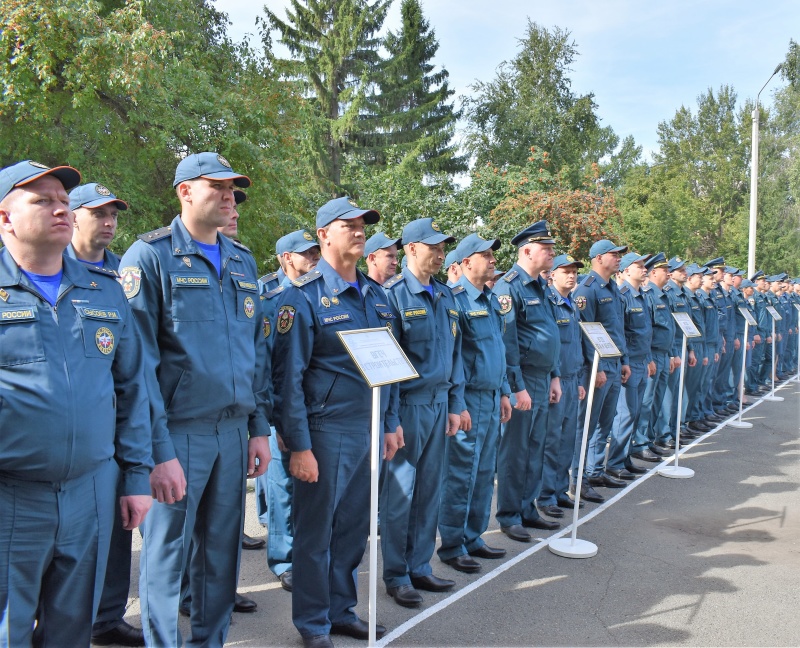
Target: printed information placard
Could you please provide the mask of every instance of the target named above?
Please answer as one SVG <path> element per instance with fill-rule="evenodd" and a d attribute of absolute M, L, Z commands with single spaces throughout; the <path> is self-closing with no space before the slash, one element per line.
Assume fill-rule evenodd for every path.
<path fill-rule="evenodd" d="M 757 326 L 757 322 L 751 312 L 745 307 L 739 307 L 739 311 L 742 315 L 747 323 L 751 326 Z"/>
<path fill-rule="evenodd" d="M 701 333 L 697 328 L 691 317 L 688 313 L 677 312 L 672 314 L 674 319 L 686 337 L 689 338 L 702 337 Z"/>
<path fill-rule="evenodd" d="M 598 353 L 600 357 L 616 357 L 621 355 L 621 353 L 601 323 L 593 322 L 581 322 L 580 325 L 584 333 Z"/>
<path fill-rule="evenodd" d="M 772 306 L 766 306 L 766 309 L 770 314 L 775 321 L 781 321 L 782 317 L 780 313 Z"/>
<path fill-rule="evenodd" d="M 373 388 L 384 385 L 413 379 L 419 377 L 419 375 L 388 328 L 375 328 L 336 332 L 343 344 L 369 386 Z"/>

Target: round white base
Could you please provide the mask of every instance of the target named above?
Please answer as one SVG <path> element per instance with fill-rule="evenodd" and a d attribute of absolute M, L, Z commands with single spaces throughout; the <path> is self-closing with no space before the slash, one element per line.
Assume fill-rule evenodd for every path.
<path fill-rule="evenodd" d="M 764 402 L 765 401 L 774 402 L 780 402 L 784 401 L 784 397 L 769 395 L 767 395 L 763 397 Z"/>
<path fill-rule="evenodd" d="M 667 466 L 657 470 L 659 475 L 670 478 L 685 479 L 693 477 L 695 473 L 693 470 L 682 466 Z"/>
<path fill-rule="evenodd" d="M 580 559 L 592 557 L 596 555 L 598 551 L 597 546 L 591 542 L 579 539 L 572 540 L 571 536 L 567 537 L 555 538 L 550 541 L 548 547 L 551 552 L 555 554 L 563 557 Z"/>
<path fill-rule="evenodd" d="M 735 428 L 740 429 L 749 429 L 753 427 L 752 423 L 745 421 L 732 420 L 728 422 L 727 421 L 726 426 Z"/>

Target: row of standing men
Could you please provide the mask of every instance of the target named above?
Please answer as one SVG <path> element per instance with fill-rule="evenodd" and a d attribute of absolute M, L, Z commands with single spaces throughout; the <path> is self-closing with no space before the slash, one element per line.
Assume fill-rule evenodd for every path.
<path fill-rule="evenodd" d="M 577 327 L 580 320 L 603 322 L 624 355 L 618 361 L 605 361 L 595 386 L 584 498 L 603 501 L 594 487 L 620 487 L 642 470 L 632 460 L 654 461 L 673 444 L 675 346 L 680 338 L 666 313 L 686 308 L 705 335 L 692 341 L 689 365 L 718 371 L 697 370 L 698 399 L 687 412 L 689 434 L 734 403 L 735 363 L 719 364 L 742 337 L 727 339 L 730 287 L 710 308 L 699 300 L 718 288 L 692 285 L 718 273 L 735 283 L 738 272 L 717 258 L 701 269 L 661 255 L 642 257 L 604 240 L 591 248 L 592 270 L 577 287 L 578 262 L 565 254 L 554 259 L 554 240 L 542 220 L 514 236 L 518 262 L 498 282 L 493 253 L 501 242 L 468 235 L 454 250 L 460 275 L 448 286 L 436 279 L 450 238 L 428 217 L 409 223 L 398 240 L 379 233 L 365 241 L 364 228 L 380 218 L 343 197 L 329 202 L 317 213 L 317 240 L 303 230 L 281 238 L 276 249 L 285 277 L 255 278 L 255 262 L 236 240 L 237 206 L 249 181 L 215 153 L 188 156 L 177 166 L 175 184 L 182 210 L 171 226 L 141 236 L 119 263 L 107 249 L 124 203 L 101 184 L 79 186 L 74 169 L 24 162 L 2 170 L 3 320 L 3 371 L 5 383 L 48 392 L 59 384 L 52 375 L 25 374 L 31 364 L 68 356 L 68 381 L 89 393 L 68 389 L 67 413 L 113 389 L 117 407 L 83 432 L 81 462 L 69 449 L 77 442 L 74 415 L 59 421 L 47 455 L 61 471 L 44 479 L 24 464 L 40 447 L 3 455 L 0 473 L 4 516 L 20 510 L 4 496 L 32 488 L 37 504 L 64 506 L 59 494 L 87 484 L 107 496 L 116 479 L 122 514 L 97 505 L 96 524 L 71 546 L 72 553 L 96 541 L 92 579 L 53 573 L 64 548 L 48 523 L 39 568 L 19 573 L 6 563 L 7 580 L 0 585 L 8 643 L 85 643 L 88 618 L 99 608 L 92 634 L 94 643 L 139 643 L 137 632 L 123 621 L 130 572 L 130 531 L 146 513 L 145 494 L 156 500 L 143 528 L 140 590 L 144 638 L 148 645 L 181 645 L 177 621 L 183 575 L 188 582 L 193 645 L 222 645 L 234 603 L 242 529 L 245 475 L 258 477 L 269 525 L 269 565 L 293 595 L 293 619 L 307 646 L 331 646 L 330 633 L 366 638 L 366 625 L 355 614 L 357 569 L 365 548 L 368 512 L 370 394 L 335 334 L 344 329 L 389 326 L 421 377 L 383 390 L 384 463 L 381 505 L 384 582 L 395 602 L 411 608 L 423 602 L 419 590 L 446 591 L 455 582 L 434 576 L 430 564 L 439 528 L 441 561 L 462 572 L 480 571 L 479 559 L 501 558 L 505 552 L 484 543 L 497 471 L 497 518 L 504 533 L 516 541 L 530 541 L 529 528 L 554 529 L 567 506 L 574 483 L 590 350 Z M 89 360 L 75 360 L 52 335 L 52 325 L 70 330 Z M 42 407 L 42 403 L 10 399 L 2 429 Z M 779 356 L 790 367 L 797 331 L 786 316 Z M 88 604 L 66 624 L 65 601 L 77 591 Z M 39 336 L 46 341 L 39 360 L 20 356 Z M 127 305 L 105 282 L 118 271 Z M 58 225 L 58 233 L 28 226 L 48 218 Z M 393 277 L 401 244 L 408 269 Z M 58 318 L 60 301 L 69 291 L 73 308 Z M 20 552 L 25 533 L 2 548 Z M 82 508 L 73 500 L 65 509 L 67 519 Z M 155 463 L 146 491 L 141 477 Z M 365 255 L 370 275 L 356 270 Z M 552 270 L 551 287 L 541 275 Z M 621 269 L 620 287 L 611 279 Z"/>

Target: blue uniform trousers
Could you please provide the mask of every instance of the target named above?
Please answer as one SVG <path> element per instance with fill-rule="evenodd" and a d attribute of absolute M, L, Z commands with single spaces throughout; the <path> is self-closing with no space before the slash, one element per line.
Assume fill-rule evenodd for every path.
<path fill-rule="evenodd" d="M 606 370 L 607 382 L 600 388 L 595 388 L 588 430 L 587 453 L 584 470 L 585 477 L 600 477 L 604 471 L 606 446 L 608 438 L 611 434 L 621 387 L 621 366 L 617 360 L 616 368 Z M 578 422 L 578 433 L 582 435 L 583 427 L 587 414 L 588 394 L 587 398 L 580 402 Z M 573 482 L 577 471 L 573 469 Z"/>
<path fill-rule="evenodd" d="M 268 527 L 267 550 L 267 560 L 269 568 L 275 575 L 279 576 L 292 568 L 292 550 L 293 540 L 292 507 L 293 479 L 289 472 L 289 462 L 291 454 L 287 452 L 280 452 L 277 440 L 277 434 L 273 433 L 269 438 L 271 458 L 266 474 L 266 490 Z"/>
<path fill-rule="evenodd" d="M 500 431 L 500 390 L 473 390 L 466 388 L 465 393 L 465 403 L 472 420 L 472 428 L 469 433 L 459 430 L 455 436 L 446 438 L 441 502 L 439 518 L 439 528 L 441 543 L 438 554 L 442 560 L 447 560 L 480 548 L 485 544 L 481 536 L 488 526 L 494 488 L 494 480 Z"/>
<path fill-rule="evenodd" d="M 522 518 L 534 520 L 539 517 L 535 504 L 541 485 L 545 441 L 547 434 L 547 420 L 549 401 L 550 373 L 535 373 L 527 367 L 523 367 L 523 379 L 533 405 L 529 411 L 513 410 L 511 418 L 505 426 L 499 445 L 498 458 L 498 486 L 496 519 L 502 527 L 521 524 Z"/>
<path fill-rule="evenodd" d="M 746 345 L 745 341 L 741 340 L 740 348 L 732 353 L 730 382 L 726 400 L 729 403 L 739 404 L 739 386 L 742 375 L 742 363 Z"/>
<path fill-rule="evenodd" d="M 181 646 L 182 639 L 178 626 L 178 610 L 183 569 L 190 569 L 191 619 L 191 638 L 186 644 L 221 646 L 227 634 L 236 591 L 242 534 L 248 442 L 246 421 L 211 434 L 172 434 L 171 438 L 187 481 L 186 496 L 174 504 L 154 503 L 142 528 L 143 544 L 140 562 L 140 596 L 143 632 L 148 646 Z M 189 556 L 191 543 L 193 555 Z"/>
<path fill-rule="evenodd" d="M 703 395 L 700 402 L 701 412 L 700 418 L 705 418 L 714 415 L 714 408 L 712 404 L 712 392 L 714 384 L 721 361 L 714 362 L 714 354 L 719 352 L 718 348 L 717 350 L 708 349 L 709 360 L 708 365 L 704 367 L 700 387 Z"/>
<path fill-rule="evenodd" d="M 350 624 L 356 621 L 357 587 L 358 567 L 365 551 L 369 529 L 370 491 L 370 429 L 311 429 L 312 450 L 318 464 L 319 478 L 315 484 L 293 479 L 293 499 L 292 513 L 294 525 L 292 615 L 295 626 L 303 637 L 329 634 L 331 624 Z"/>
<path fill-rule="evenodd" d="M 704 344 L 695 343 L 695 351 L 697 359 L 697 364 L 693 367 L 689 367 L 687 362 L 684 384 L 686 400 L 685 421 L 698 421 L 705 418 L 702 412 L 702 407 L 701 400 L 703 396 L 702 383 L 706 368 L 703 365 L 703 359 L 708 352 Z M 713 355 L 709 360 L 709 364 L 713 364 Z"/>
<path fill-rule="evenodd" d="M 647 379 L 642 401 L 642 406 L 638 424 L 630 443 L 630 452 L 640 452 L 656 441 L 660 437 L 657 430 L 658 420 L 666 394 L 669 376 L 670 357 L 668 352 L 653 351 L 653 360 L 656 365 L 655 374 Z"/>
<path fill-rule="evenodd" d="M 730 403 L 731 399 L 731 374 L 735 355 L 733 338 L 726 340 L 726 353 L 721 354 L 711 394 L 712 405 L 714 409 L 719 409 Z"/>
<path fill-rule="evenodd" d="M 118 515 L 116 493 L 119 470 L 114 460 L 110 459 L 93 472 L 62 483 L 30 482 L 0 477 L 0 617 L 0 646 L 89 646 L 92 626 L 105 573 L 113 516 Z"/>
<path fill-rule="evenodd" d="M 656 441 L 666 441 L 670 439 L 674 440 L 677 420 L 681 418 L 681 423 L 686 422 L 682 412 L 677 413 L 681 370 L 681 366 L 677 366 L 673 372 L 667 376 L 665 393 L 661 403 L 655 402 L 653 406 L 659 409 L 654 424 Z M 683 368 L 684 372 L 688 372 L 688 357 Z M 686 403 L 685 392 L 682 407 L 685 411 Z"/>
<path fill-rule="evenodd" d="M 647 382 L 647 361 L 643 360 L 631 360 L 629 364 L 631 371 L 629 378 L 623 386 L 617 405 L 617 411 L 612 428 L 612 432 L 608 450 L 607 467 L 619 470 L 623 469 L 630 450 L 630 444 L 634 433 L 638 425 L 642 409 L 642 404 Z"/>
<path fill-rule="evenodd" d="M 92 634 L 100 634 L 116 627 L 122 622 L 126 610 L 130 586 L 132 539 L 132 531 L 127 531 L 123 529 L 120 511 L 116 510 L 114 516 L 106 570 L 101 592 L 95 593 L 100 595 L 99 605 L 92 629 Z M 121 484 L 121 479 L 118 484 L 117 499 L 121 494 L 118 488 Z"/>
<path fill-rule="evenodd" d="M 574 458 L 580 450 L 580 438 L 576 450 L 575 442 L 578 414 L 578 376 L 566 377 L 562 376 L 560 380 L 562 393 L 560 401 L 549 406 L 547 421 L 547 433 L 545 441 L 542 486 L 537 501 L 540 506 L 557 506 L 557 499 L 565 496 L 569 486 L 569 470 Z"/>
<path fill-rule="evenodd" d="M 410 577 L 432 575 L 430 560 L 434 552 L 438 519 L 448 412 L 448 402 L 416 404 L 405 402 L 402 397 L 399 412 L 404 434 L 405 445 L 386 466 L 381 496 L 381 539 L 383 562 L 383 579 L 388 588 L 410 583 Z"/>
<path fill-rule="evenodd" d="M 766 338 L 762 335 L 762 341 L 754 347 L 752 351 L 747 373 L 748 379 L 747 386 L 748 390 L 756 390 L 763 382 L 761 375 L 761 370 L 763 363 L 765 352 L 766 342 Z"/>

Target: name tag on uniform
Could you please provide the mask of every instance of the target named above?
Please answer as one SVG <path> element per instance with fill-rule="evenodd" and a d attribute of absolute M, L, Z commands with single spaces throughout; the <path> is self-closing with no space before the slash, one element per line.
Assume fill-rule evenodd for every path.
<path fill-rule="evenodd" d="M 564 318 L 566 319 L 557 319 L 556 321 L 557 325 L 562 326 L 564 326 L 570 323 L 570 319 L 568 318 Z"/>
<path fill-rule="evenodd" d="M 254 291 L 258 291 L 258 287 L 255 282 L 243 280 L 237 280 L 238 286 L 242 289 Z"/>
<path fill-rule="evenodd" d="M 529 305 L 538 305 L 541 303 L 539 298 L 534 298 L 536 299 L 526 299 L 526 304 Z"/>
<path fill-rule="evenodd" d="M 342 322 L 351 321 L 351 314 L 348 312 L 341 313 L 321 316 L 320 319 L 321 323 L 324 325 L 334 324 Z"/>
<path fill-rule="evenodd" d="M 209 278 L 204 276 L 176 275 L 174 278 L 174 282 L 176 286 L 181 286 L 194 287 L 199 286 L 206 287 L 210 285 Z"/>
<path fill-rule="evenodd" d="M 119 311 L 115 309 L 96 308 L 76 306 L 76 310 L 83 316 L 90 319 L 109 320 L 119 320 L 120 316 Z"/>
<path fill-rule="evenodd" d="M 685 303 L 681 302 L 676 302 L 676 307 L 681 307 L 681 308 L 685 307 Z"/>
<path fill-rule="evenodd" d="M 411 309 L 405 310 L 403 314 L 405 318 L 411 318 L 422 317 L 427 316 L 427 308 L 420 308 L 418 309 Z"/>
<path fill-rule="evenodd" d="M 20 321 L 30 321 L 38 319 L 37 312 L 34 308 L 17 308 L 6 308 L 0 309 L 0 322 L 5 323 Z"/>
<path fill-rule="evenodd" d="M 475 311 L 470 311 L 467 313 L 468 317 L 472 318 L 481 317 L 488 317 L 488 310 L 473 310 Z"/>
<path fill-rule="evenodd" d="M 613 301 L 613 299 L 614 298 L 610 297 L 599 298 L 599 303 L 602 304 L 609 303 Z"/>
<path fill-rule="evenodd" d="M 377 311 L 379 316 L 384 319 L 394 319 L 394 316 L 392 312 L 388 311 Z"/>
<path fill-rule="evenodd" d="M 630 309 L 630 312 L 635 313 L 639 313 L 643 312 L 643 309 L 640 307 L 634 307 Z"/>
<path fill-rule="evenodd" d="M 657 310 L 665 309 L 666 307 L 665 305 L 661 304 L 657 304 L 656 306 Z"/>

